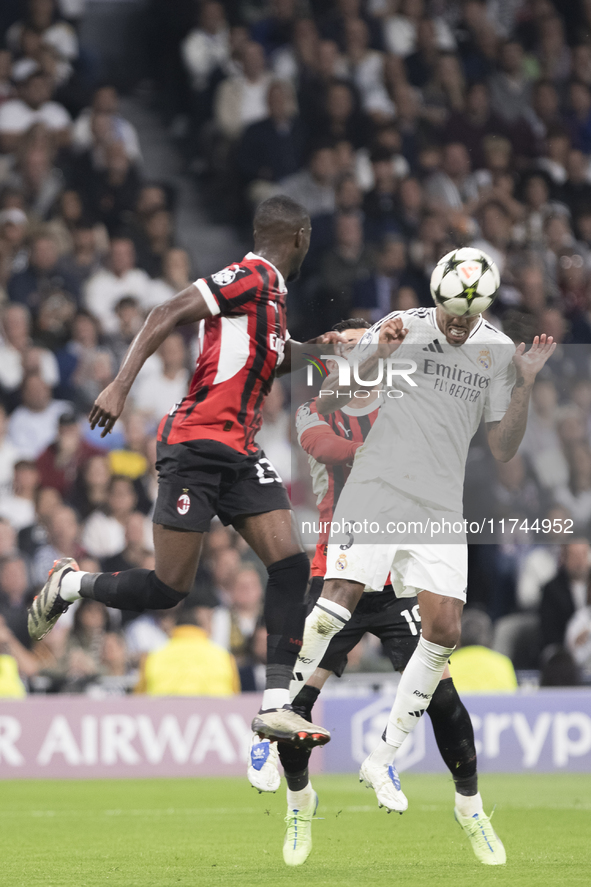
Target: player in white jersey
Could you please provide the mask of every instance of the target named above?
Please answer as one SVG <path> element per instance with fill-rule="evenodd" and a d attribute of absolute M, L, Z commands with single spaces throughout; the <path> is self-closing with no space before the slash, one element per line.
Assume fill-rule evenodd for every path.
<path fill-rule="evenodd" d="M 438 307 L 391 313 L 365 334 L 353 355 L 359 362 L 355 372 L 329 376 L 318 399 L 318 411 L 327 415 L 351 399 L 386 368 L 392 370 L 381 411 L 355 461 L 333 517 L 336 525 L 348 524 L 343 536 L 331 536 L 327 554 L 327 571 L 322 595 L 307 620 L 302 650 L 294 673 L 292 692 L 305 683 L 318 665 L 332 637 L 347 623 L 365 588 L 382 589 L 389 572 L 397 596 L 418 596 L 423 634 L 402 676 L 383 740 L 361 765 L 360 777 L 375 790 L 379 803 L 391 810 L 400 809 L 400 783 L 392 777 L 395 753 L 427 708 L 449 658 L 459 640 L 462 610 L 466 599 L 467 555 L 462 510 L 464 471 L 470 441 L 483 418 L 493 456 L 504 463 L 514 457 L 525 432 L 529 400 L 535 377 L 556 348 L 551 337 L 538 336 L 527 353 L 523 343 L 517 346 L 480 316 L 455 317 Z M 468 818 L 483 813 L 479 795 L 472 810 L 463 811 Z"/>

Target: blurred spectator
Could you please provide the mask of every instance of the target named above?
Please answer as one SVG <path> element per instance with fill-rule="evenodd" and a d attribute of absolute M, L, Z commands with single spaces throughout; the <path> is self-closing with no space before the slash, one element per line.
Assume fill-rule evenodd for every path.
<path fill-rule="evenodd" d="M 311 217 L 327 213 L 333 213 L 335 206 L 334 184 L 336 175 L 336 159 L 334 151 L 330 146 L 315 148 L 311 153 L 306 168 L 287 177 L 279 183 L 280 192 L 297 200 L 304 206 Z"/>
<path fill-rule="evenodd" d="M 257 571 L 252 567 L 243 567 L 237 574 L 230 590 L 231 604 L 230 609 L 231 627 L 228 647 L 236 658 L 238 665 L 244 664 L 258 623 L 262 615 L 263 591 L 261 580 Z"/>
<path fill-rule="evenodd" d="M 578 668 L 588 675 L 591 674 L 591 594 L 588 586 L 586 605 L 575 611 L 567 625 L 565 633 L 565 647 L 572 657 Z"/>
<path fill-rule="evenodd" d="M 29 252 L 26 242 L 28 219 L 22 209 L 14 207 L 9 209 L 0 210 L 0 294 L 11 275 L 22 271 L 27 265 Z"/>
<path fill-rule="evenodd" d="M 523 47 L 517 41 L 509 40 L 501 47 L 499 56 L 500 70 L 491 77 L 490 81 L 491 103 L 494 110 L 502 119 L 511 124 L 527 117 L 531 101 L 531 82 L 526 73 Z"/>
<path fill-rule="evenodd" d="M 87 692 L 94 697 L 108 695 L 121 695 L 131 692 L 138 682 L 138 672 L 130 666 L 125 639 L 122 634 L 112 631 L 107 631 L 103 637 L 100 659 L 100 673 Z"/>
<path fill-rule="evenodd" d="M 591 91 L 588 84 L 574 81 L 569 86 L 569 103 L 570 109 L 567 119 L 571 131 L 573 147 L 577 148 L 587 155 L 591 154 Z"/>
<path fill-rule="evenodd" d="M 5 408 L 0 402 L 0 498 L 8 493 L 12 487 L 13 473 L 14 467 L 18 460 L 20 455 L 18 448 L 11 442 L 8 436 L 8 422 Z"/>
<path fill-rule="evenodd" d="M 126 626 L 125 635 L 128 653 L 131 660 L 137 664 L 147 654 L 160 649 L 166 645 L 176 623 L 177 607 L 170 610 L 156 611 L 148 611 L 141 614 Z"/>
<path fill-rule="evenodd" d="M 141 162 L 141 152 L 137 132 L 134 126 L 119 113 L 118 103 L 119 99 L 116 88 L 111 85 L 103 85 L 94 92 L 92 106 L 82 111 L 72 126 L 72 144 L 74 149 L 80 151 L 89 150 L 93 144 L 91 124 L 93 114 L 110 114 L 115 139 L 123 145 L 127 156 L 131 162 Z"/>
<path fill-rule="evenodd" d="M 189 380 L 189 373 L 187 369 L 187 357 L 186 350 L 182 336 L 177 333 L 172 333 L 161 345 L 157 353 L 161 361 L 161 368 L 159 372 L 151 372 L 140 379 L 138 384 L 133 391 L 134 406 L 155 422 L 159 422 L 186 394 Z"/>
<path fill-rule="evenodd" d="M 340 214 L 335 221 L 335 246 L 326 252 L 321 266 L 319 285 L 320 310 L 326 329 L 330 328 L 341 319 L 349 316 L 353 306 L 353 295 L 356 282 L 369 276 L 372 270 L 373 260 L 364 243 L 362 223 L 359 217 L 356 213 Z"/>
<path fill-rule="evenodd" d="M 564 547 L 562 563 L 555 577 L 543 587 L 540 611 L 542 635 L 542 645 L 544 649 L 552 645 L 563 646 L 567 624 L 575 612 L 586 606 L 590 569 L 590 547 L 587 541 L 572 541 Z"/>
<path fill-rule="evenodd" d="M 14 465 L 13 486 L 12 494 L 2 496 L 0 500 L 0 516 L 5 517 L 17 531 L 34 523 L 35 515 L 35 493 L 39 483 L 39 474 L 35 463 L 31 461 L 21 460 Z"/>
<path fill-rule="evenodd" d="M 260 44 L 250 40 L 241 49 L 241 72 L 227 78 L 218 86 L 215 97 L 215 121 L 219 131 L 227 140 L 232 141 L 238 138 L 247 126 L 264 119 L 267 115 L 267 96 L 271 75 L 266 66 L 264 53 Z"/>
<path fill-rule="evenodd" d="M 3 342 L 0 346 L 0 385 L 7 392 L 13 392 L 22 385 L 26 370 L 31 371 L 36 365 L 42 378 L 50 388 L 54 388 L 59 380 L 58 364 L 55 355 L 47 349 L 34 347 L 31 337 L 31 316 L 25 305 L 9 304 L 2 313 L 2 322 Z"/>
<path fill-rule="evenodd" d="M 157 278 L 163 273 L 165 257 L 173 246 L 174 236 L 171 213 L 165 209 L 156 209 L 145 219 L 144 228 L 145 238 L 143 248 L 138 249 L 137 264 L 153 278 Z"/>
<path fill-rule="evenodd" d="M 133 484 L 129 478 L 115 475 L 110 480 L 105 510 L 96 510 L 86 519 L 82 536 L 82 541 L 85 548 L 93 557 L 102 558 L 112 556 L 122 551 L 125 547 L 125 525 L 129 517 L 136 507 L 137 497 Z"/>
<path fill-rule="evenodd" d="M 156 696 L 182 695 L 187 696 L 230 696 L 239 692 L 240 688 L 238 673 L 235 660 L 228 652 L 211 641 L 203 627 L 206 621 L 206 611 L 202 608 L 186 609 L 178 614 L 176 627 L 166 645 L 147 656 L 142 668 L 137 691 Z"/>
<path fill-rule="evenodd" d="M 28 308 L 34 316 L 39 310 L 42 300 L 56 290 L 63 290 L 77 299 L 79 292 L 77 282 L 74 277 L 60 269 L 58 262 L 59 257 L 56 244 L 52 237 L 44 234 L 39 234 L 33 240 L 28 268 L 14 274 L 9 279 L 7 288 L 10 301 L 22 304 Z"/>
<path fill-rule="evenodd" d="M 188 253 L 183 249 L 174 247 L 167 250 L 163 257 L 162 273 L 156 279 L 151 282 L 151 293 L 150 300 L 152 305 L 160 304 L 188 287 L 191 282 L 191 269 Z"/>
<path fill-rule="evenodd" d="M 50 387 L 43 380 L 41 376 L 33 372 L 24 379 L 21 390 L 22 404 L 10 415 L 8 437 L 24 458 L 36 459 L 57 436 L 58 422 L 60 416 L 69 407 L 66 401 L 52 400 Z"/>
<path fill-rule="evenodd" d="M 89 444 L 83 439 L 78 419 L 75 413 L 72 411 L 61 414 L 58 423 L 58 437 L 37 459 L 40 482 L 42 486 L 52 487 L 58 490 L 62 496 L 68 497 L 72 490 L 80 471 L 86 462 L 94 455 L 100 455 L 101 451 Z"/>
<path fill-rule="evenodd" d="M 79 602 L 74 614 L 73 628 L 68 640 L 66 651 L 66 658 L 68 662 L 73 651 L 80 651 L 86 655 L 93 665 L 92 673 L 97 673 L 100 669 L 103 644 L 104 638 L 109 625 L 108 611 L 104 604 L 88 599 L 84 599 Z"/>
<path fill-rule="evenodd" d="M 13 152 L 18 148 L 24 137 L 34 124 L 42 123 L 52 135 L 58 144 L 65 144 L 69 141 L 71 119 L 69 114 L 61 104 L 51 100 L 52 92 L 52 84 L 50 78 L 34 65 L 32 71 L 18 85 L 16 98 L 9 99 L 0 105 L 0 150 L 7 153 Z"/>
<path fill-rule="evenodd" d="M 104 572 L 116 572 L 142 566 L 148 553 L 147 548 L 151 548 L 151 527 L 147 526 L 144 515 L 136 511 L 130 514 L 126 521 L 125 528 L 125 547 L 114 555 L 103 559 L 101 565 Z"/>
<path fill-rule="evenodd" d="M 85 553 L 80 544 L 80 526 L 75 512 L 72 508 L 61 506 L 54 510 L 46 519 L 47 527 L 47 543 L 39 547 L 33 557 L 33 579 L 40 586 L 46 582 L 48 573 L 55 561 L 63 557 L 71 557 L 78 559 Z"/>
<path fill-rule="evenodd" d="M 385 240 L 378 254 L 376 270 L 371 275 L 356 281 L 353 288 L 352 305 L 353 314 L 374 322 L 392 311 L 395 297 L 402 287 L 416 285 L 416 278 L 407 269 L 406 245 L 402 238 L 390 237 Z"/>
<path fill-rule="evenodd" d="M 397 13 L 386 17 L 384 23 L 384 39 L 387 50 L 397 56 L 407 57 L 416 51 L 421 20 L 424 13 L 424 3 L 420 0 L 403 0 Z M 443 18 L 434 18 L 433 22 L 438 49 L 443 50 L 453 50 L 455 46 L 454 38 Z"/>
<path fill-rule="evenodd" d="M 33 596 L 33 591 L 30 586 L 28 573 L 26 564 L 22 557 L 14 555 L 0 561 L 0 614 L 3 618 L 6 625 L 18 641 L 26 648 L 32 646 L 27 627 L 27 608 Z"/>
<path fill-rule="evenodd" d="M 455 142 L 447 145 L 443 148 L 441 169 L 430 176 L 425 185 L 425 191 L 428 199 L 435 208 L 441 210 L 469 210 L 471 204 L 478 196 L 476 185 L 470 173 L 471 169 L 470 157 L 466 147 L 462 142 Z"/>
<path fill-rule="evenodd" d="M 90 457 L 78 475 L 70 500 L 72 505 L 83 520 L 91 514 L 94 510 L 106 507 L 111 474 L 107 455 L 97 455 Z"/>
<path fill-rule="evenodd" d="M 462 617 L 461 645 L 454 653 L 449 664 L 450 672 L 459 693 L 512 693 L 517 689 L 517 681 L 514 668 L 509 658 L 491 649 L 492 641 L 492 622 L 487 614 L 477 609 L 466 608 Z"/>
<path fill-rule="evenodd" d="M 83 203 L 79 192 L 72 189 L 66 189 L 61 194 L 50 221 L 44 227 L 44 231 L 52 236 L 60 255 L 60 267 L 67 267 L 64 263 L 73 260 L 74 276 L 80 276 L 76 269 L 79 265 L 86 266 L 90 264 L 90 260 L 82 261 L 78 260 L 76 253 L 82 250 L 82 245 L 76 242 L 80 232 L 92 232 L 92 248 L 94 261 L 108 250 L 108 236 L 104 226 L 93 222 L 85 216 Z M 86 250 L 90 249 L 87 241 L 85 242 Z"/>
<path fill-rule="evenodd" d="M 230 59 L 230 49 L 229 30 L 225 17 L 223 4 L 219 2 L 204 2 L 199 11 L 199 26 L 191 30 L 184 39 L 180 47 L 182 59 L 190 78 L 191 87 L 198 94 L 203 94 L 210 85 L 215 74 L 225 72 Z M 206 109 L 201 109 L 203 114 Z"/>
<path fill-rule="evenodd" d="M 114 238 L 111 243 L 107 268 L 98 271 L 88 279 L 84 289 L 84 304 L 88 311 L 99 320 L 105 333 L 115 333 L 118 327 L 116 311 L 116 305 L 123 296 L 134 296 L 142 306 L 149 307 L 149 295 L 150 279 L 146 272 L 136 267 L 135 251 L 132 240 L 125 238 Z"/>
<path fill-rule="evenodd" d="M 292 87 L 288 84 L 280 81 L 272 81 L 268 91 L 268 117 L 249 126 L 244 132 L 237 151 L 237 162 L 245 184 L 256 181 L 265 182 L 275 182 L 297 172 L 303 164 L 304 148 L 304 139 L 301 125 L 296 115 L 296 105 Z"/>
<path fill-rule="evenodd" d="M 127 219 L 135 206 L 140 184 L 140 176 L 136 167 L 130 160 L 122 142 L 112 141 L 105 147 L 104 168 L 96 170 L 89 180 L 82 196 L 90 214 L 105 226 L 111 237 L 115 237 L 124 226 Z"/>
<path fill-rule="evenodd" d="M 48 527 L 52 514 L 64 505 L 63 500 L 59 492 L 52 487 L 39 486 L 36 490 L 34 499 L 35 509 L 35 521 L 18 532 L 18 550 L 29 558 L 33 558 L 39 548 L 48 543 Z"/>

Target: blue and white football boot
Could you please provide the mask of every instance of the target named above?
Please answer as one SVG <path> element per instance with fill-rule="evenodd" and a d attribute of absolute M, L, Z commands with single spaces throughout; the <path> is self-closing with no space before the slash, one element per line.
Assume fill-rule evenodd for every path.
<path fill-rule="evenodd" d="M 408 801 L 402 790 L 397 770 L 394 766 L 375 762 L 370 754 L 361 765 L 359 776 L 360 782 L 365 783 L 367 788 L 373 788 L 376 794 L 379 807 L 385 807 L 389 813 L 395 811 L 401 814 L 408 809 Z"/>
<path fill-rule="evenodd" d="M 260 792 L 276 792 L 280 785 L 281 779 L 278 768 L 278 754 L 277 743 L 265 738 L 261 739 L 257 734 L 253 732 L 249 752 L 247 777 L 251 785 Z"/>

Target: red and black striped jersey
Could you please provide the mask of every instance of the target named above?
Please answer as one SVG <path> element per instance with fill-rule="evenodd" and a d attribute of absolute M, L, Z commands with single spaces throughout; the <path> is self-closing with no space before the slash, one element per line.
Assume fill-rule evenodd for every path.
<path fill-rule="evenodd" d="M 262 423 L 261 409 L 265 397 L 270 391 L 276 369 L 283 360 L 285 342 L 289 337 L 286 327 L 286 286 L 281 273 L 266 259 L 249 252 L 243 260 L 195 283 L 213 316 L 201 321 L 199 331 L 199 348 L 196 366 L 188 394 L 159 424 L 158 437 L 160 441 L 171 444 L 203 439 L 218 441 L 242 453 L 256 452 L 255 436 Z"/>
<path fill-rule="evenodd" d="M 315 576 L 324 576 L 326 571 L 326 552 L 331 522 L 335 508 L 352 466 L 356 451 L 364 442 L 377 417 L 381 401 L 375 400 L 361 409 L 352 409 L 346 406 L 325 417 L 317 412 L 317 398 L 300 406 L 296 413 L 296 427 L 299 443 L 308 455 L 314 492 L 317 496 L 320 530 L 311 572 Z"/>

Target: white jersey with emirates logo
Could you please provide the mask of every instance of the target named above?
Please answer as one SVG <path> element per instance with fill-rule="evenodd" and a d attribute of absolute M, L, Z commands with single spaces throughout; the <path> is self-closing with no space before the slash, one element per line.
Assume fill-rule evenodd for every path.
<path fill-rule="evenodd" d="M 512 341 L 480 316 L 465 345 L 450 346 L 437 324 L 435 307 L 392 313 L 374 325 L 362 338 L 349 358 L 361 364 L 378 341 L 380 327 L 388 319 L 400 316 L 409 332 L 404 342 L 392 356 L 395 368 L 407 374 L 393 376 L 390 384 L 384 384 L 381 410 L 364 444 L 357 452 L 349 481 L 354 484 L 378 477 L 399 492 L 438 507 L 461 513 L 465 468 L 469 445 L 482 419 L 487 423 L 500 421 L 508 408 L 516 376 L 512 359 L 516 349 Z"/>

